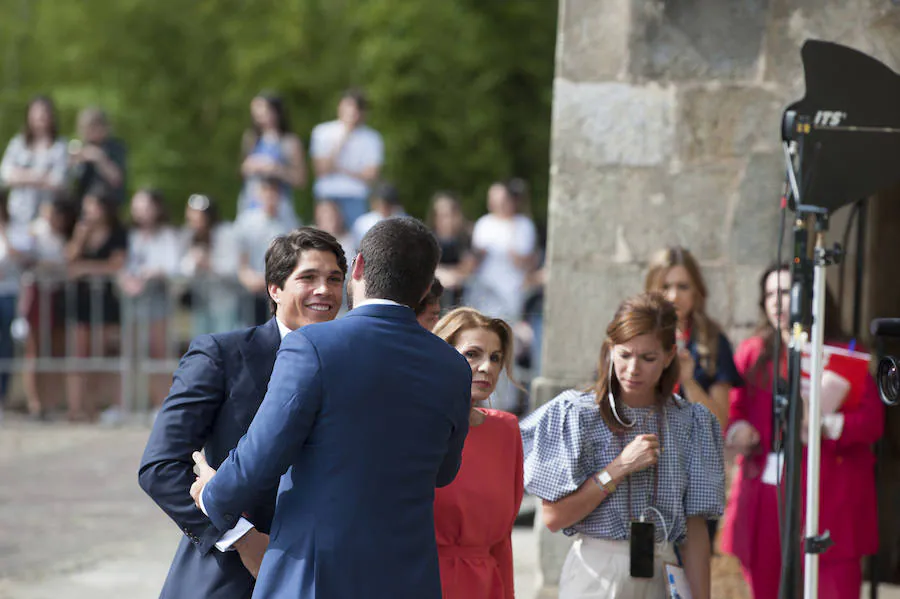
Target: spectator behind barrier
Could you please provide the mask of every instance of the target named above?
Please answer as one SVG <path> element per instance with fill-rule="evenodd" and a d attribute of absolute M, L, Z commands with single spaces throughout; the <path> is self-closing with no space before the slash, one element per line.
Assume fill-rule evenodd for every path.
<path fill-rule="evenodd" d="M 307 178 L 306 163 L 303 146 L 298 137 L 291 132 L 283 100 L 279 96 L 260 92 L 250 103 L 252 127 L 243 134 L 241 172 L 244 182 L 238 202 L 238 216 L 261 207 L 261 193 L 259 188 L 265 178 L 276 181 L 280 201 L 278 210 L 279 216 L 292 226 L 299 225 L 293 202 L 293 190 L 304 186 Z"/>
<path fill-rule="evenodd" d="M 10 189 L 8 200 L 9 223 L 13 226 L 26 226 L 37 216 L 42 205 L 53 201 L 55 194 L 65 189 L 67 160 L 65 140 L 58 135 L 58 126 L 52 101 L 47 96 L 37 96 L 28 103 L 23 131 L 10 141 L 0 163 L 0 184 Z"/>

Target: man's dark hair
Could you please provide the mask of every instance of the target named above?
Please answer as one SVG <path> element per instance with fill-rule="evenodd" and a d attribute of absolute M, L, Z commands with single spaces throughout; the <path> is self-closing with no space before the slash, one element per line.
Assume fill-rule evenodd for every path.
<path fill-rule="evenodd" d="M 347 261 L 341 244 L 330 233 L 311 227 L 300 227 L 287 234 L 279 236 L 272 241 L 265 255 L 265 278 L 267 287 L 274 284 L 283 289 L 288 278 L 296 268 L 303 252 L 309 250 L 316 250 L 335 253 L 338 266 L 345 277 L 347 272 Z M 270 307 L 273 315 L 276 311 L 277 304 L 270 298 Z"/>
<path fill-rule="evenodd" d="M 359 252 L 364 261 L 365 297 L 392 300 L 415 309 L 434 281 L 434 273 L 440 258 L 440 248 L 434 235 L 420 220 L 410 217 L 384 219 L 373 226 L 360 241 Z"/>
<path fill-rule="evenodd" d="M 435 277 L 428 292 L 416 308 L 415 312 L 417 316 L 421 314 L 432 304 L 440 301 L 444 290 L 443 286 L 437 278 Z"/>
<path fill-rule="evenodd" d="M 368 103 L 367 98 L 362 90 L 358 88 L 349 88 L 344 91 L 341 96 L 341 100 L 348 99 L 353 100 L 360 112 L 365 112 L 368 107 Z"/>

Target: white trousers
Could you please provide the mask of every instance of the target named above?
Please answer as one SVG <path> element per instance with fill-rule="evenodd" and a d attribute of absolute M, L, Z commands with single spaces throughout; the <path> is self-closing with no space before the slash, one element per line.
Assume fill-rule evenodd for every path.
<path fill-rule="evenodd" d="M 664 599 L 669 596 L 665 571 L 665 563 L 676 564 L 677 560 L 671 544 L 656 545 L 654 564 L 655 568 L 655 576 L 651 579 L 631 578 L 630 573 L 630 546 L 628 541 L 615 541 L 579 536 L 571 547 L 564 564 L 561 575 L 559 589 L 559 599 Z"/>

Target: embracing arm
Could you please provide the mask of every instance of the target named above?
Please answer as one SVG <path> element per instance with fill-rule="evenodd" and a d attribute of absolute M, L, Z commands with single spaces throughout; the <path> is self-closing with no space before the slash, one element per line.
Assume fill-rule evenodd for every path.
<path fill-rule="evenodd" d="M 450 484 L 455 478 L 461 465 L 463 446 L 469 430 L 469 417 L 471 398 L 471 369 L 467 366 L 460 370 L 460 392 L 458 393 L 456 421 L 456 425 L 448 442 L 448 448 L 436 478 L 436 487 L 443 487 Z"/>
<path fill-rule="evenodd" d="M 710 599 L 710 567 L 711 551 L 707 521 L 703 516 L 696 516 L 687 518 L 687 539 L 683 546 L 682 556 L 685 574 L 691 590 L 692 598 L 697 599 Z"/>
<path fill-rule="evenodd" d="M 194 504 L 187 492 L 194 480 L 192 452 L 205 444 L 225 397 L 225 376 L 220 347 L 212 336 L 202 336 L 193 341 L 175 373 L 171 389 L 155 421 L 141 461 L 138 477 L 140 486 L 180 528 L 205 556 L 222 534 Z"/>
<path fill-rule="evenodd" d="M 212 522 L 221 529 L 227 529 L 234 525 L 240 515 L 250 504 L 259 490 L 273 488 L 294 461 L 311 431 L 320 408 L 322 396 L 322 385 L 318 355 L 314 347 L 299 330 L 285 337 L 278 354 L 265 397 L 247 432 L 202 491 L 202 502 Z"/>

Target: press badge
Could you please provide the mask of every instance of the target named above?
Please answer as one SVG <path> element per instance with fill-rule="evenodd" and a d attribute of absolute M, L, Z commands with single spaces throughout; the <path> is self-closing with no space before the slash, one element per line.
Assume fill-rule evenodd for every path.
<path fill-rule="evenodd" d="M 768 453 L 765 468 L 762 475 L 762 483 L 770 485 L 776 485 L 780 484 L 782 476 L 782 471 L 784 464 L 784 458 L 782 453 Z"/>
<path fill-rule="evenodd" d="M 667 580 L 668 594 L 669 599 L 692 599 L 690 588 L 685 575 L 683 568 L 677 565 L 666 563 L 665 566 Z"/>

